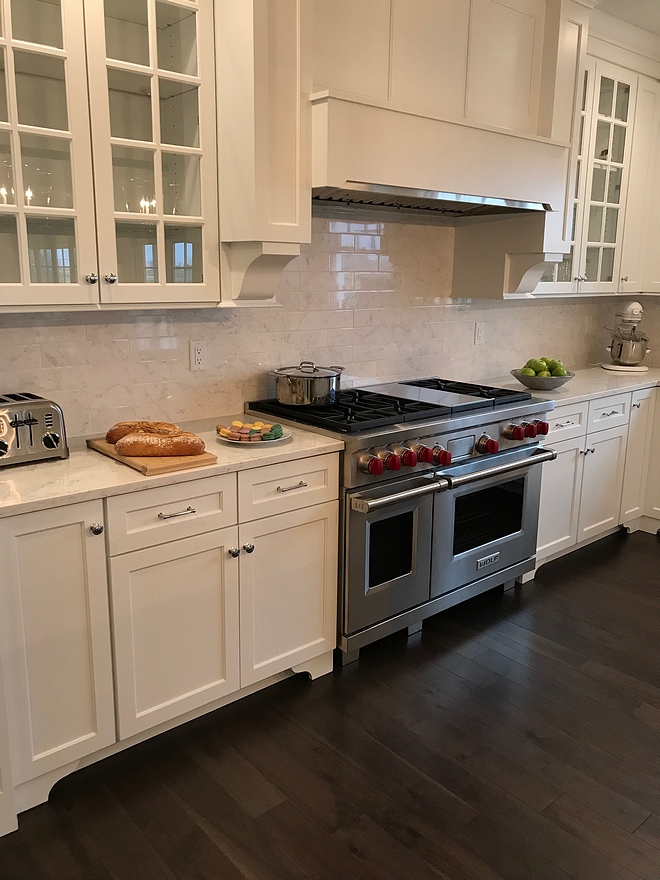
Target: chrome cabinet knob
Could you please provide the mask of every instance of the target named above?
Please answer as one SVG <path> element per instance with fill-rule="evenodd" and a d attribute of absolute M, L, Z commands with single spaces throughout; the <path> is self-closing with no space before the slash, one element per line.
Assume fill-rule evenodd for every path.
<path fill-rule="evenodd" d="M 93 285 L 97 284 L 99 279 L 98 275 L 95 273 L 90 273 L 85 276 L 85 280 L 88 284 Z"/>
<path fill-rule="evenodd" d="M 233 548 L 228 548 L 228 552 L 231 557 L 236 558 L 240 555 L 240 549 L 235 547 L 231 547 Z"/>
<path fill-rule="evenodd" d="M 624 282 L 628 282 L 629 278 L 629 276 L 623 276 L 622 278 L 621 276 L 621 281 Z"/>
<path fill-rule="evenodd" d="M 90 530 L 93 535 L 97 536 L 102 534 L 104 530 L 103 524 L 97 523 L 92 523 L 90 526 Z"/>
<path fill-rule="evenodd" d="M 105 277 L 105 281 L 109 284 L 113 284 L 117 283 L 118 279 L 118 276 L 114 273 L 109 273 L 104 276 Z"/>
<path fill-rule="evenodd" d="M 244 549 L 246 553 L 252 553 L 255 549 L 255 545 L 251 543 L 245 543 L 243 546 L 243 551 Z"/>

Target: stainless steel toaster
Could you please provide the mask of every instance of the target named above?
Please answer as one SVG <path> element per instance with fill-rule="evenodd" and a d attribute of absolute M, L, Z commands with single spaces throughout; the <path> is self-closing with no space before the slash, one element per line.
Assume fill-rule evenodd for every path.
<path fill-rule="evenodd" d="M 9 465 L 55 458 L 68 458 L 69 454 L 63 414 L 61 408 L 54 402 L 31 393 L 26 392 L 0 394 L 0 467 Z"/>

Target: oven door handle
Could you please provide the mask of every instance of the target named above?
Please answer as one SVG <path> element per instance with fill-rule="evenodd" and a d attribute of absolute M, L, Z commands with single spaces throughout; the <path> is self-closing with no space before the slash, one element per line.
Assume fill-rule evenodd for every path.
<path fill-rule="evenodd" d="M 382 508 L 388 506 L 438 492 L 445 491 L 450 488 L 449 480 L 437 477 L 435 481 L 426 485 L 412 489 L 402 491 L 379 498 L 371 500 L 366 500 L 355 495 L 351 500 L 351 508 L 360 513 L 366 514 Z"/>
<path fill-rule="evenodd" d="M 449 483 L 449 488 L 453 489 L 485 480 L 491 477 L 499 476 L 527 468 L 544 462 L 553 460 L 557 458 L 557 451 L 540 447 L 534 454 L 520 461 L 490 467 L 470 474 L 454 476 L 444 473 L 437 475 Z"/>

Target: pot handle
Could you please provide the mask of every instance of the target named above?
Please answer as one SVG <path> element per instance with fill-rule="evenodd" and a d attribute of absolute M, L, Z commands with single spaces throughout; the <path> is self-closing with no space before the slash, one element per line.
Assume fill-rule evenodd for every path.
<path fill-rule="evenodd" d="M 307 360 L 300 361 L 299 368 L 303 372 L 305 367 L 311 367 L 311 370 L 309 372 L 313 373 L 317 372 L 317 368 L 315 362 Z"/>
<path fill-rule="evenodd" d="M 281 373 L 276 370 L 275 371 L 271 371 L 269 375 L 274 376 L 276 380 L 276 384 L 281 380 L 286 380 L 287 386 L 291 386 L 291 378 L 287 375 Z"/>
<path fill-rule="evenodd" d="M 335 365 L 331 365 L 328 369 L 338 370 L 336 371 L 343 372 L 346 368 L 343 366 Z"/>

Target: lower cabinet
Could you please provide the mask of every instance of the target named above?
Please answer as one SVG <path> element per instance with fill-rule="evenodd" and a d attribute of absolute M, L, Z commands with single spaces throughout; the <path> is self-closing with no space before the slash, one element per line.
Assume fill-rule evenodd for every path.
<path fill-rule="evenodd" d="M 9 746 L 9 736 L 3 679 L 2 666 L 0 661 L 0 836 L 9 833 L 17 828 L 17 822 L 15 806 L 11 765 L 11 756 Z"/>
<path fill-rule="evenodd" d="M 329 502 L 240 525 L 240 544 L 242 551 L 240 569 L 241 685 L 246 686 L 332 650 L 336 646 L 338 526 L 338 503 Z"/>
<path fill-rule="evenodd" d="M 105 545 L 102 534 L 103 502 L 94 501 L 0 519 L 0 557 L 3 569 L 0 585 L 0 637 L 14 786 L 78 760 L 116 742 Z M 2 732 L 0 728 L 0 773 L 2 769 Z"/>
<path fill-rule="evenodd" d="M 627 424 L 590 434 L 556 443 L 551 440 L 547 443 L 559 453 L 557 459 L 543 465 L 537 547 L 537 560 L 541 561 L 605 532 L 618 525 L 626 456 Z"/>
<path fill-rule="evenodd" d="M 549 444 L 557 453 L 557 458 L 542 465 L 541 495 L 537 547 L 537 558 L 541 559 L 569 548 L 577 543 L 578 523 L 584 458 L 585 438 L 580 437 L 573 439 Z"/>
<path fill-rule="evenodd" d="M 610 429 L 587 434 L 584 459 L 578 528 L 578 543 L 605 532 L 619 524 L 619 514 L 626 452 L 627 424 Z"/>
<path fill-rule="evenodd" d="M 643 515 L 649 477 L 654 416 L 656 405 L 656 388 L 649 388 L 633 393 L 627 445 L 625 470 L 619 522 L 623 524 Z"/>
<path fill-rule="evenodd" d="M 239 690 L 239 624 L 238 559 L 229 552 L 237 547 L 238 530 L 235 526 L 113 557 L 110 562 L 112 607 L 119 730 L 121 740 Z"/>

